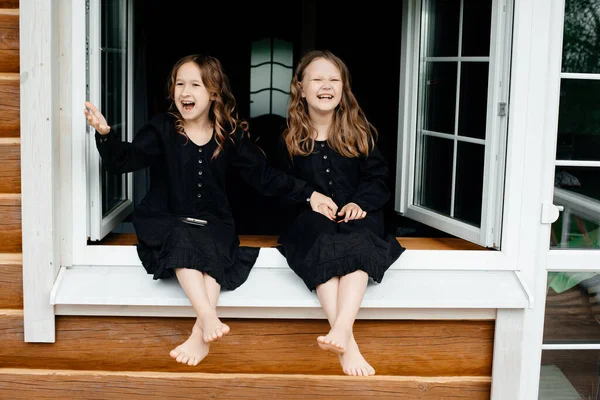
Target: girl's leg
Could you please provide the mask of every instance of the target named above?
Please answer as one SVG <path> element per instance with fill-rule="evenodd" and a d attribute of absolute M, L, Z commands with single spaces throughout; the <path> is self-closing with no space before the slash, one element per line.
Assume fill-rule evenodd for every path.
<path fill-rule="evenodd" d="M 208 296 L 208 291 L 206 288 L 206 281 L 202 272 L 193 269 L 181 268 L 177 268 L 176 273 L 177 277 L 183 289 L 191 303 L 197 315 L 197 323 L 203 332 L 203 338 L 206 343 L 216 340 L 220 338 L 230 330 L 228 326 L 222 323 L 217 316 L 216 310 L 212 306 Z M 215 288 L 213 283 L 209 282 L 213 297 Z"/>
<path fill-rule="evenodd" d="M 344 352 L 351 337 L 353 324 L 360 307 L 366 288 L 368 280 L 368 274 L 363 271 L 359 270 L 339 278 L 339 283 L 336 320 L 331 330 L 326 336 L 318 338 L 319 343 L 328 348 L 326 349 L 339 353 Z"/>
<path fill-rule="evenodd" d="M 186 363 L 191 366 L 195 366 L 204 358 L 208 355 L 209 349 L 209 344 L 204 341 L 202 337 L 203 331 L 197 320 L 193 328 L 192 334 L 186 342 L 171 351 L 170 355 L 179 362 Z M 206 293 L 211 307 L 215 311 L 220 291 L 220 285 L 209 275 L 204 273 L 203 275 Z"/>
<path fill-rule="evenodd" d="M 369 376 L 375 374 L 375 370 L 363 357 L 353 336 L 353 334 L 348 342 L 348 347 L 344 354 L 339 354 L 340 363 L 345 374 L 355 376 Z M 316 288 L 317 295 L 326 315 L 331 327 L 335 325 L 338 312 L 338 302 L 340 279 L 339 277 L 335 277 L 324 284 L 320 285 Z M 328 346 L 321 343 L 325 337 L 318 337 L 319 346 L 323 349 L 329 350 Z M 339 352 L 338 346 L 333 346 L 337 349 L 333 352 Z"/>

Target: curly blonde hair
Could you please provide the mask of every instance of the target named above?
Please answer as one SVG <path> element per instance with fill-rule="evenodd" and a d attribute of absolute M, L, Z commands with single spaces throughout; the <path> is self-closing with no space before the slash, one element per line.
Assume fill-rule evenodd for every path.
<path fill-rule="evenodd" d="M 174 94 L 177 75 L 179 68 L 188 62 L 192 62 L 196 64 L 200 70 L 202 81 L 209 93 L 212 100 L 209 111 L 209 119 L 214 127 L 217 145 L 217 149 L 213 152 L 212 159 L 216 158 L 222 150 L 227 137 L 231 137 L 239 125 L 246 132 L 248 128 L 247 122 L 237 119 L 236 103 L 235 99 L 231 91 L 228 78 L 225 74 L 220 61 L 214 57 L 195 54 L 181 58 L 173 67 L 171 71 L 168 83 L 168 97 L 171 102 L 169 109 L 169 114 L 175 118 L 175 127 L 178 133 L 189 139 L 184 128 L 184 119 L 175 104 Z"/>
<path fill-rule="evenodd" d="M 290 157 L 297 155 L 305 156 L 310 154 L 314 151 L 316 130 L 312 125 L 308 112 L 308 105 L 303 97 L 301 84 L 305 70 L 315 59 L 324 59 L 333 63 L 340 72 L 343 85 L 343 91 L 340 103 L 334 111 L 333 120 L 327 140 L 329 145 L 333 150 L 346 157 L 355 158 L 362 155 L 367 156 L 374 146 L 375 140 L 378 134 L 377 130 L 367 119 L 351 90 L 351 82 L 349 70 L 342 60 L 329 51 L 315 50 L 304 55 L 297 65 L 290 87 L 290 103 L 288 109 L 287 127 L 283 135 Z"/>

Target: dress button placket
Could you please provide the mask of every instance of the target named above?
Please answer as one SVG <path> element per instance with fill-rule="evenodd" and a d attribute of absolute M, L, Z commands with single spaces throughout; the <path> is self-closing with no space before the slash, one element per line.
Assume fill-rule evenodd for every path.
<path fill-rule="evenodd" d="M 201 188 L 203 187 L 202 177 L 203 175 L 203 171 L 202 167 L 203 161 L 203 148 L 199 147 L 198 151 L 199 155 L 198 162 L 199 166 L 198 173 L 199 180 L 197 184 L 198 189 L 197 198 L 200 199 L 202 198 Z"/>

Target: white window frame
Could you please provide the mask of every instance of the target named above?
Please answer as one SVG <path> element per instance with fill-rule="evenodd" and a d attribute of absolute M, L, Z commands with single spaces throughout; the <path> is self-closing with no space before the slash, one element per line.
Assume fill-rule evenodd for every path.
<path fill-rule="evenodd" d="M 506 115 L 498 115 L 501 102 L 508 108 L 509 73 L 510 69 L 511 23 L 513 12 L 512 2 L 505 0 L 492 0 L 490 51 L 490 57 L 434 57 L 438 61 L 487 61 L 489 66 L 486 129 L 486 140 L 457 136 L 458 118 L 458 100 L 456 104 L 456 112 L 455 131 L 453 135 L 430 132 L 422 133 L 425 135 L 442 137 L 456 141 L 476 143 L 485 145 L 481 224 L 480 228 L 415 204 L 414 200 L 415 188 L 419 183 L 421 135 L 417 132 L 419 124 L 418 105 L 418 91 L 424 64 L 429 58 L 420 59 L 420 40 L 423 30 L 421 26 L 421 9 L 423 0 L 417 0 L 415 4 L 410 0 L 404 0 L 403 31 L 400 90 L 399 130 L 396 199 L 395 210 L 407 217 L 469 241 L 491 248 L 500 248 L 502 216 L 502 197 L 504 180 L 507 122 Z M 457 146 L 454 146 L 451 216 L 453 213 L 455 181 L 456 176 Z M 462 6 L 461 8 L 459 34 L 462 38 Z M 460 68 L 458 74 L 458 85 L 460 85 Z M 461 95 L 457 89 L 456 96 Z"/>
<path fill-rule="evenodd" d="M 550 234 L 549 225 L 540 223 L 542 204 L 552 202 L 555 142 L 550 141 L 547 133 L 558 114 L 558 86 L 561 34 L 555 27 L 563 20 L 564 0 L 516 0 L 515 7 L 513 49 L 510 90 L 511 120 L 508 137 L 501 251 L 407 251 L 399 268 L 423 278 L 439 279 L 436 269 L 466 269 L 461 280 L 467 287 L 483 283 L 492 284 L 497 274 L 486 275 L 486 271 L 495 269 L 505 276 L 514 275 L 525 290 L 531 288 L 529 306 L 497 310 L 491 399 L 535 399 L 538 386 L 546 270 L 545 265 Z M 77 29 L 85 12 L 85 4 L 76 0 L 31 0 L 20 5 L 21 68 L 29 77 L 21 82 L 21 112 L 24 305 L 25 341 L 54 341 L 54 307 L 48 302 L 59 264 L 61 274 L 74 265 L 93 272 L 96 268 L 74 262 L 77 257 L 94 255 L 83 247 L 95 247 L 98 259 L 112 250 L 109 246 L 85 246 L 85 225 L 76 219 L 87 214 L 86 204 L 79 196 L 85 195 L 85 120 L 82 114 L 82 105 L 85 99 L 85 38 Z M 426 315 L 448 315 L 450 310 L 443 309 L 446 299 L 437 297 L 430 299 L 431 308 L 440 310 Z M 419 313 L 415 309 L 408 313 L 392 308 L 395 318 L 409 318 Z M 75 315 L 94 315 L 94 309 L 82 303 Z M 141 315 L 155 308 L 146 304 L 127 315 Z M 465 309 L 467 303 L 460 306 L 463 316 L 473 318 L 473 313 Z M 496 309 L 502 299 L 489 298 L 489 304 Z M 287 308 L 279 308 L 276 317 L 289 316 Z M 403 6 L 406 14 L 415 4 L 406 1 Z M 118 269 L 113 269 L 115 279 L 123 278 Z M 46 190 L 49 195 L 39 196 L 40 190 Z M 232 315 L 243 317 L 249 315 L 238 312 Z M 414 284 L 424 285 L 421 278 Z"/>
<path fill-rule="evenodd" d="M 133 211 L 133 173 L 123 174 L 122 188 L 125 198 L 122 202 L 107 214 L 103 216 L 102 205 L 102 161 L 96 148 L 94 135 L 95 131 L 88 126 L 87 131 L 87 160 L 89 205 L 88 228 L 88 235 L 91 240 L 100 240 L 113 230 L 119 223 Z M 101 33 L 102 19 L 100 9 L 102 0 L 87 0 L 89 11 L 87 15 L 89 19 L 88 46 L 89 61 L 88 66 L 89 100 L 98 107 L 101 112 L 101 75 L 102 71 L 101 58 Z M 123 114 L 127 122 L 126 139 L 131 142 L 133 135 L 133 114 L 131 107 L 133 96 L 133 52 L 128 50 L 125 65 L 127 75 L 126 88 L 125 88 L 127 100 L 123 107 Z M 127 9 L 127 46 L 131 48 L 133 44 L 133 33 L 132 0 L 127 0 L 122 6 Z M 83 25 L 79 28 L 84 33 L 87 27 L 84 19 L 79 22 Z M 116 124 L 118 121 L 107 121 L 111 124 Z M 99 16 L 94 18 L 89 16 Z"/>
<path fill-rule="evenodd" d="M 600 271 L 600 249 L 582 249 L 563 248 L 559 249 L 552 249 L 548 251 L 547 266 L 548 271 Z M 578 215 L 582 215 L 591 220 L 600 223 L 600 201 L 559 188 L 555 188 L 554 195 L 554 201 L 555 205 L 564 205 L 563 218 L 568 221 L 572 209 L 576 210 Z M 600 161 L 584 160 L 556 160 L 554 164 L 556 167 L 561 166 L 597 168 L 600 172 Z M 600 80 L 600 74 L 582 73 L 569 73 L 561 72 L 561 82 L 566 79 L 589 80 Z M 554 134 L 558 131 L 558 120 L 557 125 Z M 563 226 L 566 225 L 563 221 Z"/>

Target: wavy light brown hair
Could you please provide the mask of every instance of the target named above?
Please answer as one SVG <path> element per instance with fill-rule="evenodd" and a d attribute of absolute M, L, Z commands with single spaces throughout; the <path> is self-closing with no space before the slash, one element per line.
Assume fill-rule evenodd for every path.
<path fill-rule="evenodd" d="M 374 146 L 375 140 L 378 134 L 377 130 L 367 119 L 351 90 L 351 80 L 349 70 L 342 60 L 329 51 L 315 50 L 304 55 L 297 65 L 290 87 L 290 102 L 288 110 L 287 129 L 282 134 L 291 158 L 296 155 L 306 156 L 314 151 L 316 131 L 311 122 L 308 112 L 308 107 L 306 99 L 302 97 L 302 88 L 301 83 L 304 77 L 304 73 L 309 64 L 316 59 L 324 59 L 333 63 L 340 72 L 343 85 L 343 91 L 340 103 L 335 110 L 327 141 L 331 148 L 345 157 L 354 158 L 362 155 L 367 156 Z"/>
<path fill-rule="evenodd" d="M 245 131 L 247 131 L 247 122 L 238 120 L 236 109 L 236 102 L 230 88 L 229 81 L 225 73 L 219 60 L 213 57 L 195 54 L 181 58 L 174 66 L 171 71 L 168 83 L 168 97 L 171 102 L 169 109 L 169 114 L 175 118 L 175 126 L 178 133 L 189 139 L 185 131 L 184 120 L 176 106 L 174 96 L 177 73 L 180 67 L 189 62 L 194 62 L 200 70 L 202 82 L 209 93 L 212 100 L 209 110 L 209 119 L 214 128 L 217 144 L 217 148 L 213 153 L 212 158 L 216 158 L 222 150 L 226 139 L 232 135 L 239 125 Z"/>

